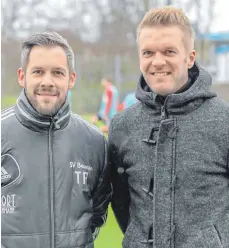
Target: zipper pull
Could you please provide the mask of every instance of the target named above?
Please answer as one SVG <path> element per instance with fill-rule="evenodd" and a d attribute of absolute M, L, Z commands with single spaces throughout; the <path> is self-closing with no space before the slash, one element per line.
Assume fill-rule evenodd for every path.
<path fill-rule="evenodd" d="M 60 125 L 59 124 L 55 122 L 54 118 L 52 116 L 51 120 L 54 125 L 55 129 L 59 130 L 60 129 Z"/>
<path fill-rule="evenodd" d="M 58 123 L 54 122 L 55 129 L 59 130 L 60 129 L 60 125 Z"/>

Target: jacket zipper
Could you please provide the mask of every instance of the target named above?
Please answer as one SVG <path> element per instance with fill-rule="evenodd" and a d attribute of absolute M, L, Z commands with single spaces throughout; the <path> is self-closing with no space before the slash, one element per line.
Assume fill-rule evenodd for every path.
<path fill-rule="evenodd" d="M 55 248 L 55 228 L 54 209 L 54 174 L 53 163 L 52 144 L 52 131 L 54 124 L 54 122 L 52 118 L 49 130 L 48 139 L 48 143 L 49 161 L 49 179 L 50 177 L 49 184 L 49 192 L 50 198 L 49 196 L 50 204 L 50 230 L 51 228 L 50 236 L 51 248 Z"/>
<path fill-rule="evenodd" d="M 166 109 L 166 105 L 169 98 L 169 96 L 167 96 L 164 102 L 164 104 L 161 108 L 161 120 L 163 120 L 167 119 L 168 115 L 167 117 Z"/>

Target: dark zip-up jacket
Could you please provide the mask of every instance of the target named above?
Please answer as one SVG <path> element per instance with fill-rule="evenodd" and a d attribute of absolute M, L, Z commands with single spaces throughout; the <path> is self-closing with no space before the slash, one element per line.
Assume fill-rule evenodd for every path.
<path fill-rule="evenodd" d="M 33 109 L 23 91 L 17 101 L 16 105 L 2 113 L 1 160 L 2 194 L 1 198 L 2 222 L 2 247 L 8 248 L 93 248 L 93 240 L 98 232 L 98 228 L 103 225 L 106 219 L 111 192 L 107 162 L 107 146 L 103 135 L 94 127 L 70 111 L 67 101 L 53 118 L 41 116 Z"/>
<path fill-rule="evenodd" d="M 143 77 L 141 77 L 136 94 L 139 102 L 126 110 L 116 115 L 111 123 L 109 133 L 109 158 L 112 168 L 112 178 L 113 188 L 112 207 L 122 230 L 125 234 L 123 242 L 123 248 L 229 248 L 229 104 L 217 98 L 211 90 L 211 76 L 196 63 L 189 72 L 191 85 L 182 92 L 169 95 L 164 99 L 149 90 Z"/>

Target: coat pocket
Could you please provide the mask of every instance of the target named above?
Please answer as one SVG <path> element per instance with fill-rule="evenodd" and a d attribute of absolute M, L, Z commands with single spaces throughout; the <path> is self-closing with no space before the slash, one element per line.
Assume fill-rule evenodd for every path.
<path fill-rule="evenodd" d="M 220 238 L 221 244 L 222 242 L 222 247 L 225 248 L 229 248 L 229 213 L 227 214 L 225 214 L 222 219 L 217 222 L 215 226 Z"/>
<path fill-rule="evenodd" d="M 122 244 L 122 247 L 125 248 L 148 248 L 149 246 L 149 244 L 147 244 L 140 241 L 146 241 L 147 234 L 143 233 L 142 234 L 143 229 L 133 221 L 131 221 L 128 226 L 126 231 L 124 237 Z M 152 242 L 151 245 L 152 247 Z"/>
<path fill-rule="evenodd" d="M 216 225 L 213 225 L 208 228 L 207 228 L 202 231 L 204 239 L 207 245 L 206 247 L 212 248 L 216 247 L 214 248 L 223 248 L 218 231 L 215 226 Z"/>
<path fill-rule="evenodd" d="M 196 236 L 190 236 L 187 241 L 186 243 L 182 248 L 223 248 L 218 231 L 214 225 L 212 225 L 208 227 L 199 231 Z"/>
<path fill-rule="evenodd" d="M 91 248 L 93 247 L 93 243 L 91 230 L 90 228 L 86 228 L 84 229 L 79 229 L 68 232 L 60 232 L 56 233 L 55 237 L 56 243 L 56 248 Z"/>

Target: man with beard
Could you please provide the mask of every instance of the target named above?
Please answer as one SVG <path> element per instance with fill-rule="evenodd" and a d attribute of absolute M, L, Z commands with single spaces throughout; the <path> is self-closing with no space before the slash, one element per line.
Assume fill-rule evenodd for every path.
<path fill-rule="evenodd" d="M 109 137 L 109 155 L 111 164 L 113 189 L 112 206 L 121 228 L 124 233 L 123 247 L 132 248 L 229 248 L 229 104 L 218 98 L 211 90 L 211 76 L 195 61 L 194 34 L 190 23 L 182 10 L 172 7 L 163 7 L 149 11 L 138 26 L 137 37 L 141 75 L 136 92 L 136 96 L 139 102 L 116 115 L 110 124 Z"/>
<path fill-rule="evenodd" d="M 108 174 L 107 158 L 106 153 L 107 147 L 105 139 L 102 133 L 77 115 L 72 113 L 67 98 L 68 91 L 72 89 L 75 83 L 76 75 L 74 71 L 74 54 L 67 41 L 56 32 L 45 32 L 32 35 L 22 44 L 21 59 L 21 66 L 18 70 L 18 78 L 19 84 L 23 89 L 15 105 L 2 113 L 2 151 L 1 155 L 2 195 L 2 246 L 14 248 L 38 248 L 42 247 L 53 248 L 60 247 L 64 248 L 75 247 L 92 248 L 99 229 L 105 223 L 111 190 Z"/>

